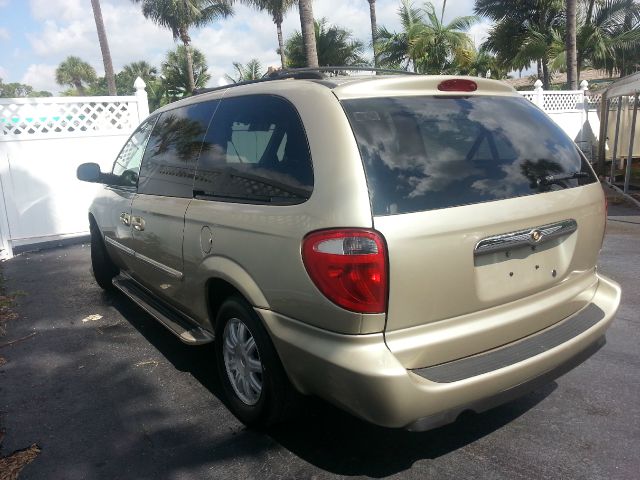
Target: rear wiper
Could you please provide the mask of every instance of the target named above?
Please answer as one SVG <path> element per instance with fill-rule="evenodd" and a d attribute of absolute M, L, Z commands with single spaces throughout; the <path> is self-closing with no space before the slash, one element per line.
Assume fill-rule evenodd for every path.
<path fill-rule="evenodd" d="M 563 182 L 563 181 L 580 178 L 585 178 L 590 177 L 589 173 L 580 171 L 576 172 L 553 175 L 541 176 L 537 178 L 537 183 L 539 186 L 544 185 L 549 185 Z"/>

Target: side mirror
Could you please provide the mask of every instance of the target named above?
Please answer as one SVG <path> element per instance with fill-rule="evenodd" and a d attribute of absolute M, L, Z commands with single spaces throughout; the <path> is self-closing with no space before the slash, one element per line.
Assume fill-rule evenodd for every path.
<path fill-rule="evenodd" d="M 78 166 L 76 175 L 79 180 L 87 182 L 96 183 L 100 183 L 102 175 L 101 173 L 100 166 L 96 163 L 85 163 Z"/>

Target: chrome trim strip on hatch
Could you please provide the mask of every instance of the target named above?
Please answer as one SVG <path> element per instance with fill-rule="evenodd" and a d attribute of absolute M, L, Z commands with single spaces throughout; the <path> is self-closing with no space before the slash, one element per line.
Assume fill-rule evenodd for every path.
<path fill-rule="evenodd" d="M 105 242 L 136 258 L 149 264 L 161 270 L 171 276 L 178 279 L 182 279 L 183 273 L 170 267 L 165 265 L 150 258 L 137 252 L 130 248 L 125 246 L 109 237 L 105 237 Z"/>
<path fill-rule="evenodd" d="M 476 245 L 474 249 L 474 256 L 512 249 L 525 246 L 535 246 L 559 237 L 570 234 L 577 230 L 577 222 L 573 219 L 568 219 L 555 223 L 541 226 L 493 236 L 480 240 Z"/>

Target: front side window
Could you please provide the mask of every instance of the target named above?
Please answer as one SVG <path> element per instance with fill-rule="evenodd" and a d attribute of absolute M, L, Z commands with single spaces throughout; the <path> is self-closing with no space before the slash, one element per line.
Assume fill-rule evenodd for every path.
<path fill-rule="evenodd" d="M 204 143 L 204 138 L 211 119 L 218 106 L 219 101 L 209 101 L 186 106 L 163 112 L 160 116 L 150 137 L 141 167 L 138 191 L 143 194 L 189 198 L 193 197 L 193 181 L 195 168 L 198 157 L 202 151 L 210 147 Z"/>
<path fill-rule="evenodd" d="M 413 96 L 407 97 L 346 100 L 342 102 L 354 132 L 364 164 L 374 216 L 432 210 L 523 196 L 564 188 L 571 188 L 597 181 L 592 170 L 570 138 L 540 110 L 523 98 L 490 96 Z"/>
<path fill-rule="evenodd" d="M 158 117 L 153 117 L 148 119 L 142 124 L 138 128 L 124 145 L 115 162 L 112 170 L 112 174 L 115 178 L 113 183 L 124 186 L 135 187 L 137 184 L 142 159 L 150 134 Z"/>
<path fill-rule="evenodd" d="M 301 203 L 310 197 L 313 187 L 313 171 L 307 139 L 298 113 L 288 101 L 278 97 L 267 95 L 254 95 L 245 97 L 223 99 L 204 140 L 204 146 L 200 155 L 193 188 L 195 196 L 199 198 L 246 203 L 281 204 Z"/>

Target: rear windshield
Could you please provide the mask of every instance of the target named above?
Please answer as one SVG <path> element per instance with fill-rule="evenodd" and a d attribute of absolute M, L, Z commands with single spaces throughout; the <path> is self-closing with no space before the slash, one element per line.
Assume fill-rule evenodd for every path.
<path fill-rule="evenodd" d="M 554 190 L 575 187 L 596 181 L 593 171 L 570 138 L 541 111 L 524 98 L 487 96 L 459 97 L 424 97 L 373 98 L 346 100 L 342 102 L 355 134 L 365 168 L 374 216 L 432 210 L 523 196 Z"/>

